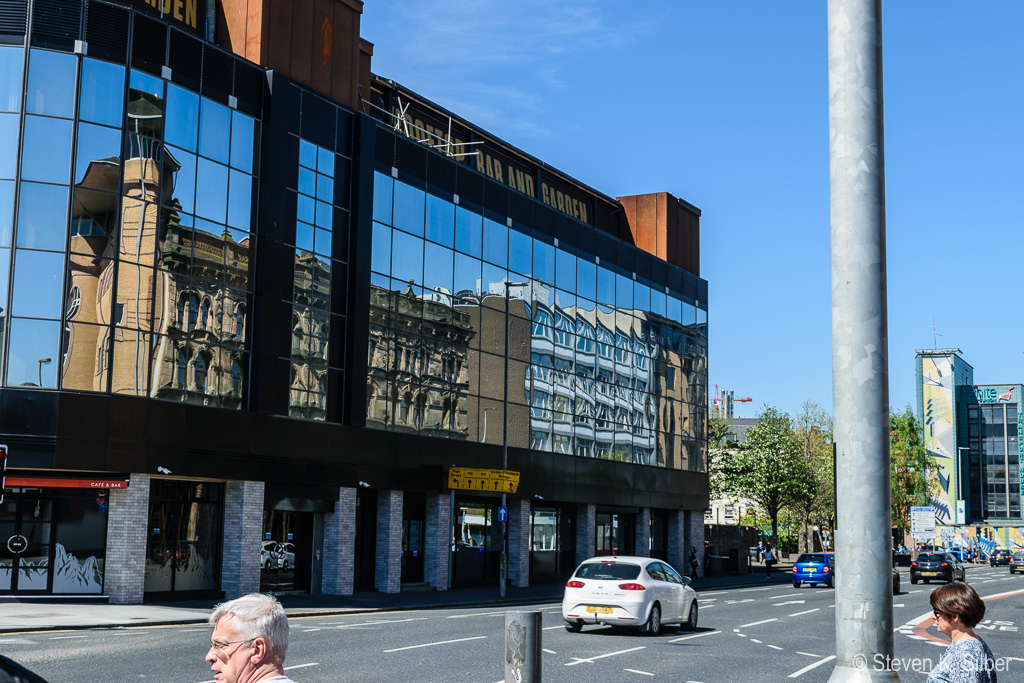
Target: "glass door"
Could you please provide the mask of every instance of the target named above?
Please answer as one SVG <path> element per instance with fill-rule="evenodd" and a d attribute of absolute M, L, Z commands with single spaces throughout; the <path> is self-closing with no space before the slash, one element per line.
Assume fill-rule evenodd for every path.
<path fill-rule="evenodd" d="M 0 591 L 42 593 L 47 591 L 50 583 L 53 527 L 53 500 L 41 497 L 22 494 L 18 496 L 10 495 L 0 507 Z"/>

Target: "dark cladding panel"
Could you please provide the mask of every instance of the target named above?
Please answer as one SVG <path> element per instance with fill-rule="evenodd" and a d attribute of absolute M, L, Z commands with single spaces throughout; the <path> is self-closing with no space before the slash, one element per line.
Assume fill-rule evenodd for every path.
<path fill-rule="evenodd" d="M 538 203 L 534 205 L 534 228 L 537 233 L 545 235 L 549 237 L 556 237 L 562 240 L 558 231 L 560 221 L 557 213 Z M 574 239 L 572 245 L 574 249 Z"/>
<path fill-rule="evenodd" d="M 479 207 L 483 207 L 484 191 L 484 181 L 483 177 L 467 168 L 458 168 L 458 195 L 464 199 Z"/>
<path fill-rule="evenodd" d="M 328 101 L 303 90 L 302 95 L 300 130 L 301 137 L 331 151 L 335 151 L 335 138 L 337 131 L 337 107 Z"/>
<path fill-rule="evenodd" d="M 651 255 L 642 251 L 638 250 L 634 252 L 634 272 L 640 277 L 651 280 L 653 276 L 653 262 L 656 260 Z"/>
<path fill-rule="evenodd" d="M 706 280 L 700 279 L 696 279 L 697 291 L 696 299 L 706 306 L 708 295 L 708 284 Z"/>
<path fill-rule="evenodd" d="M 193 90 L 199 91 L 203 69 L 203 43 L 181 31 L 171 29 L 170 36 L 170 45 L 168 65 L 171 69 L 173 81 Z"/>
<path fill-rule="evenodd" d="M 167 47 L 167 27 L 159 22 L 147 18 L 139 14 L 135 14 L 133 21 L 134 25 L 132 39 L 132 66 L 142 69 L 154 74 L 160 74 L 161 67 L 165 64 Z"/>
<path fill-rule="evenodd" d="M 85 36 L 90 56 L 109 59 L 123 63 L 127 57 L 130 20 L 130 14 L 129 10 L 112 6 L 98 2 L 89 2 L 86 11 L 86 25 Z"/>
<path fill-rule="evenodd" d="M 396 166 L 401 172 L 410 174 L 421 182 L 426 180 L 427 150 L 423 145 L 405 138 L 397 138 L 396 143 Z"/>
<path fill-rule="evenodd" d="M 662 290 L 668 283 L 668 274 L 669 268 L 667 264 L 659 259 L 652 259 L 652 279 Z"/>
<path fill-rule="evenodd" d="M 436 187 L 448 193 L 454 194 L 456 190 L 456 175 L 457 167 L 455 162 L 445 157 L 438 154 L 432 154 L 427 157 L 427 162 L 428 172 L 427 177 L 428 185 Z"/>
<path fill-rule="evenodd" d="M 0 42 L 9 42 L 2 39 L 5 37 L 22 37 L 26 34 L 27 14 L 27 0 L 4 0 L 0 5 Z"/>
<path fill-rule="evenodd" d="M 35 0 L 33 5 L 32 22 L 32 45 L 66 49 L 74 48 L 74 41 L 80 38 L 82 3 L 78 0 Z"/>
<path fill-rule="evenodd" d="M 266 76 L 264 70 L 237 59 L 234 62 L 234 87 L 233 94 L 238 99 L 239 110 L 256 117 L 261 117 L 263 104 L 263 94 L 266 81 Z"/>
<path fill-rule="evenodd" d="M 534 209 L 536 202 L 529 198 L 513 191 L 510 195 L 510 216 L 514 222 L 527 226 L 533 227 L 535 223 L 534 216 Z M 553 235 L 548 236 L 553 237 Z"/>
<path fill-rule="evenodd" d="M 503 219 L 509 217 L 510 211 L 510 197 L 511 191 L 506 187 L 492 181 L 485 181 L 484 188 L 484 208 L 492 213 L 491 218 L 499 218 Z"/>
<path fill-rule="evenodd" d="M 203 94 L 226 102 L 226 97 L 233 93 L 234 58 L 205 44 L 203 58 Z"/>
<path fill-rule="evenodd" d="M 636 249 L 631 245 L 624 242 L 618 242 L 617 249 L 616 264 L 630 274 L 635 271 L 635 259 Z"/>
<path fill-rule="evenodd" d="M 389 169 L 395 166 L 395 145 L 396 139 L 393 133 L 380 126 L 375 126 L 375 148 L 374 155 L 376 162 L 384 166 Z"/>
<path fill-rule="evenodd" d="M 609 267 L 617 263 L 619 254 L 618 249 L 619 244 L 616 240 L 602 233 L 597 233 L 597 242 L 598 252 L 596 255 L 600 257 L 602 266 Z"/>
<path fill-rule="evenodd" d="M 578 225 L 578 234 L 577 249 L 581 252 L 594 256 L 599 256 L 598 240 L 599 234 L 597 230 L 588 226 Z"/>

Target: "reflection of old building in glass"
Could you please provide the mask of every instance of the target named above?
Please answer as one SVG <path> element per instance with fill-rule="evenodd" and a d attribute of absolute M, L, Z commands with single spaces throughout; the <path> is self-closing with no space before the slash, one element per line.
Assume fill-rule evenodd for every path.
<path fill-rule="evenodd" d="M 255 590 L 341 594 L 427 585 L 442 590 L 497 580 L 502 529 L 495 490 L 449 489 L 448 467 L 519 472 L 519 489 L 508 496 L 507 557 L 511 584 L 561 580 L 583 556 L 629 551 L 680 563 L 685 547 L 700 543 L 708 491 L 705 457 L 708 285 L 699 275 L 699 210 L 665 193 L 611 198 L 369 70 L 372 48 L 359 37 L 359 2 L 294 0 L 291 25 L 255 20 L 264 0 L 218 0 L 190 26 L 143 3 L 60 0 L 61 13 L 46 11 L 52 3 L 12 3 L 0 13 L 0 439 L 10 450 L 0 536 L 25 535 L 29 547 L 14 554 L 0 542 L 0 595 L 103 595 L 115 602 L 235 595 Z M 332 59 L 309 61 L 309 48 Z"/>

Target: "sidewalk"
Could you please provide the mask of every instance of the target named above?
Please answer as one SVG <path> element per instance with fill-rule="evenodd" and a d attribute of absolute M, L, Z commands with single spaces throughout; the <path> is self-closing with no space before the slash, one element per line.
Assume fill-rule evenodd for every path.
<path fill-rule="evenodd" d="M 67 603 L 33 600 L 0 600 L 0 633 L 93 628 L 118 628 L 186 624 L 204 624 L 217 601 L 191 601 L 126 605 Z M 322 616 L 379 612 L 494 605 L 510 607 L 561 601 L 564 585 L 556 583 L 520 588 L 508 586 L 505 598 L 498 597 L 498 586 L 447 591 L 413 591 L 395 594 L 368 592 L 342 597 L 334 596 L 286 595 L 278 596 L 289 616 Z M 751 574 L 744 576 L 700 577 L 692 585 L 698 592 L 748 586 L 762 586 L 768 582 L 763 565 L 751 565 Z M 781 564 L 773 568 L 771 583 L 785 583 L 790 580 L 791 564 Z"/>

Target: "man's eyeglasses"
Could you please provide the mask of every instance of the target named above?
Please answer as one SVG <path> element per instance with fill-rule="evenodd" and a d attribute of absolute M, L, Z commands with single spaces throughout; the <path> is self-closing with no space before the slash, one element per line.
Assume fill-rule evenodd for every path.
<path fill-rule="evenodd" d="M 223 652 L 227 647 L 231 645 L 240 643 L 251 642 L 254 638 L 242 640 L 227 642 L 219 642 L 215 641 L 211 644 L 211 648 L 215 653 L 219 654 Z"/>

